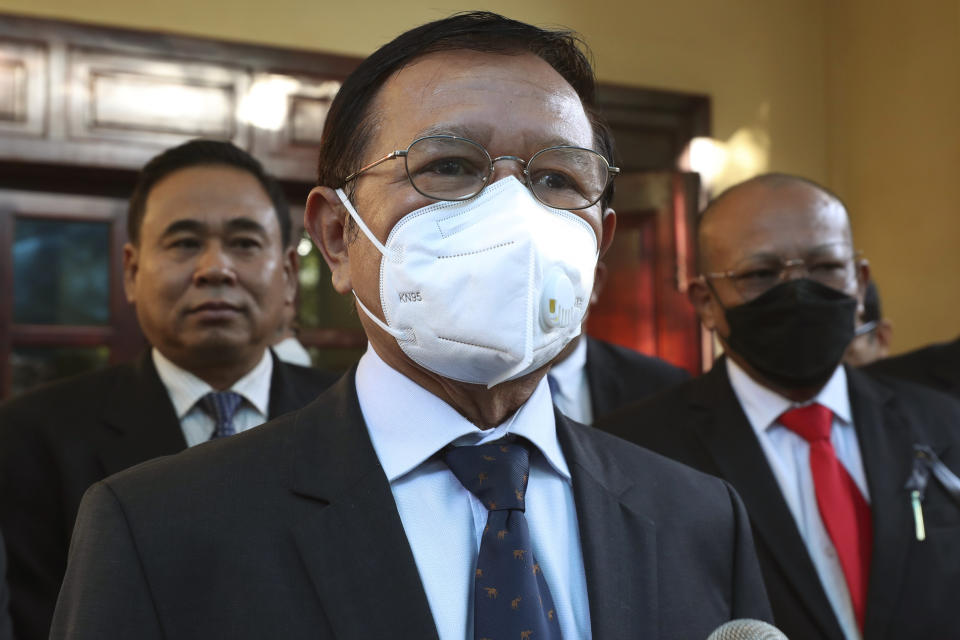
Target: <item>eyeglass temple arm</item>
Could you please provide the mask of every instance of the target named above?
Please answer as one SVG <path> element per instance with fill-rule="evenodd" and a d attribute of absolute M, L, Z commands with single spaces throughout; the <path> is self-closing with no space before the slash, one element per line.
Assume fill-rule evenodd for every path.
<path fill-rule="evenodd" d="M 349 182 L 363 173 L 386 161 L 399 157 L 403 157 L 407 155 L 407 150 L 394 150 L 381 158 L 363 167 L 358 170 L 344 179 L 344 183 Z"/>
<path fill-rule="evenodd" d="M 779 279 L 784 279 L 784 275 L 789 270 L 798 267 L 802 267 L 807 270 L 806 260 L 801 259 L 790 259 L 781 261 L 780 268 L 778 272 Z M 729 270 L 722 272 L 713 272 L 702 274 L 704 278 L 730 278 L 736 276 L 736 270 Z"/>

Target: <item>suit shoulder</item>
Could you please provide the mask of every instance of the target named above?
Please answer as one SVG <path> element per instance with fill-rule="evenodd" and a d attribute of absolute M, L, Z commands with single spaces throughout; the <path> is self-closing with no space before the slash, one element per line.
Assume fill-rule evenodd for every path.
<path fill-rule="evenodd" d="M 907 406 L 928 407 L 942 409 L 947 411 L 960 410 L 960 401 L 948 394 L 936 389 L 909 379 L 905 379 L 884 375 L 868 375 L 862 370 L 848 370 L 848 376 L 867 387 L 884 391 L 893 395 L 899 403 Z"/>
<path fill-rule="evenodd" d="M 960 400 L 942 391 L 908 380 L 884 376 L 866 375 L 859 371 L 852 371 L 849 376 L 868 389 L 872 389 L 890 396 L 892 402 L 906 418 L 924 430 L 939 432 L 937 435 L 960 442 L 960 430 L 956 429 L 960 421 Z"/>
<path fill-rule="evenodd" d="M 663 378 L 678 382 L 690 378 L 689 373 L 685 370 L 659 358 L 641 353 L 632 349 L 594 338 L 589 338 L 595 350 L 602 353 L 610 360 L 617 363 L 621 367 L 637 369 L 655 374 Z"/>
<path fill-rule="evenodd" d="M 666 488 L 671 494 L 704 489 L 708 487 L 725 495 L 728 491 L 726 482 L 716 477 L 697 470 L 690 466 L 615 435 L 595 428 L 577 424 L 577 428 L 583 429 L 583 437 L 593 442 L 605 465 L 613 464 L 647 490 L 651 488 Z"/>
<path fill-rule="evenodd" d="M 629 404 L 613 413 L 602 421 L 602 428 L 615 434 L 620 432 L 612 427 L 616 425 L 623 425 L 632 429 L 634 425 L 641 423 L 658 425 L 684 423 L 691 397 L 700 395 L 705 383 L 704 377 L 685 380 L 654 395 Z"/>
<path fill-rule="evenodd" d="M 129 497 L 159 495 L 174 495 L 216 492 L 218 488 L 228 491 L 242 491 L 241 485 L 246 482 L 258 482 L 266 476 L 260 472 L 267 467 L 276 467 L 300 412 L 296 411 L 276 418 L 257 427 L 232 436 L 203 443 L 172 455 L 157 457 L 124 470 L 109 477 L 104 481 L 118 497 Z"/>
<path fill-rule="evenodd" d="M 321 391 L 329 387 L 339 378 L 341 374 L 277 360 L 277 365 L 285 370 L 285 372 L 291 379 L 304 386 L 317 388 L 316 390 Z"/>
<path fill-rule="evenodd" d="M 933 344 L 908 352 L 876 361 L 861 368 L 861 370 L 872 375 L 878 375 L 898 377 L 919 381 L 927 384 L 932 382 L 936 379 L 932 371 L 938 366 L 942 367 L 960 363 L 960 338 L 952 342 Z"/>
<path fill-rule="evenodd" d="M 119 383 L 137 374 L 135 364 L 127 363 L 50 382 L 29 390 L 0 404 L 0 432 L 17 428 L 25 422 L 38 423 L 63 424 L 66 418 L 71 423 L 88 415 L 98 412 Z"/>

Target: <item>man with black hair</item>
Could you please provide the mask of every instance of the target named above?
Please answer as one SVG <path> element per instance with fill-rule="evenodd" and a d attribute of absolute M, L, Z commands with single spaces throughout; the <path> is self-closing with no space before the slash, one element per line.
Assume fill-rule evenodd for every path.
<path fill-rule="evenodd" d="M 708 373 L 625 410 L 598 427 L 732 483 L 746 504 L 776 624 L 791 639 L 955 638 L 960 625 L 956 596 L 960 589 L 960 506 L 956 501 L 960 482 L 949 477 L 960 469 L 960 405 L 947 396 L 907 383 L 877 381 L 840 361 L 855 332 L 855 320 L 870 273 L 867 262 L 856 258 L 846 209 L 838 197 L 808 179 L 769 173 L 735 185 L 715 199 L 701 215 L 697 232 L 700 275 L 690 283 L 689 294 L 704 326 L 715 333 L 725 352 Z"/>
<path fill-rule="evenodd" d="M 95 485 L 84 498 L 54 624 L 55 637 L 287 638 L 531 639 L 698 638 L 733 617 L 770 618 L 742 504 L 727 485 L 556 414 L 545 376 L 557 354 L 580 332 L 597 258 L 612 240 L 614 213 L 603 205 L 615 169 L 595 120 L 593 73 L 575 37 L 477 11 L 412 28 L 368 57 L 345 82 L 330 108 L 321 143 L 318 184 L 307 201 L 306 227 L 330 267 L 335 290 L 353 296 L 370 345 L 358 365 L 310 406 L 256 430 L 122 473 Z"/>
<path fill-rule="evenodd" d="M 23 640 L 46 638 L 67 560 L 68 545 L 82 495 L 89 486 L 111 474 L 151 458 L 177 452 L 210 439 L 246 430 L 304 405 L 333 381 L 330 374 L 282 363 L 269 352 L 286 304 L 292 303 L 296 274 L 296 256 L 288 244 L 290 221 L 282 190 L 253 157 L 228 142 L 195 140 L 161 153 L 143 168 L 128 209 L 129 241 L 124 248 L 124 285 L 128 300 L 135 305 L 139 323 L 152 348 L 137 360 L 48 385 L 0 404 L 0 526 L 6 535 L 10 563 L 11 609 L 17 637 Z"/>

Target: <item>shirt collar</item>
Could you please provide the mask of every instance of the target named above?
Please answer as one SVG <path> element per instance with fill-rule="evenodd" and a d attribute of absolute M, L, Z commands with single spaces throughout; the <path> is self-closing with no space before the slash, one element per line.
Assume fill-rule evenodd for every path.
<path fill-rule="evenodd" d="M 189 371 L 178 366 L 167 358 L 155 348 L 152 348 L 152 357 L 159 377 L 167 390 L 179 419 L 183 419 L 201 397 L 214 390 L 210 385 Z M 272 377 L 273 360 L 269 350 L 265 350 L 261 359 L 255 367 L 232 385 L 230 390 L 238 393 L 263 416 L 268 416 L 270 385 Z"/>
<path fill-rule="evenodd" d="M 586 337 L 581 335 L 576 346 L 569 356 L 558 362 L 553 365 L 550 370 L 549 375 L 555 378 L 562 388 L 567 385 L 563 384 L 567 381 L 577 382 L 579 376 L 583 374 L 586 365 L 587 357 L 587 348 Z"/>
<path fill-rule="evenodd" d="M 532 442 L 557 473 L 569 481 L 570 472 L 557 440 L 554 411 L 547 380 L 543 378 L 527 402 L 501 424 L 492 429 L 482 430 L 470 422 L 444 401 L 385 363 L 369 345 L 357 366 L 356 385 L 359 402 L 374 449 L 389 481 L 393 482 L 418 466 L 444 447 L 452 443 L 467 445 L 482 444 L 496 440 L 509 434 L 521 436 Z"/>
<path fill-rule="evenodd" d="M 752 378 L 732 359 L 728 357 L 725 360 L 731 385 L 751 425 L 759 433 L 775 425 L 778 417 L 791 408 L 802 405 L 786 398 L 764 386 Z M 837 367 L 829 380 L 815 397 L 805 404 L 818 403 L 828 408 L 843 425 L 852 424 L 852 414 L 850 406 L 845 369 L 842 365 Z"/>

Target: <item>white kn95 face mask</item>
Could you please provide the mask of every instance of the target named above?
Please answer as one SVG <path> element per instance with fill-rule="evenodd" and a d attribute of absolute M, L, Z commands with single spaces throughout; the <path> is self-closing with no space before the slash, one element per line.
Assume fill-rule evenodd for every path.
<path fill-rule="evenodd" d="M 367 316 L 395 339 L 404 353 L 422 367 L 446 378 L 491 387 L 533 371 L 549 362 L 577 335 L 590 298 L 598 254 L 597 236 L 590 224 L 573 212 L 551 208 L 537 201 L 527 188 L 512 175 L 490 185 L 476 197 L 466 201 L 441 201 L 408 213 L 394 225 L 384 246 L 368 228 L 341 189 L 336 193 L 367 238 L 382 254 L 380 269 L 380 300 L 385 322 L 372 313 L 357 296 L 359 306 Z"/>

